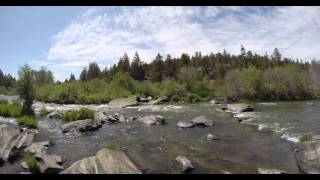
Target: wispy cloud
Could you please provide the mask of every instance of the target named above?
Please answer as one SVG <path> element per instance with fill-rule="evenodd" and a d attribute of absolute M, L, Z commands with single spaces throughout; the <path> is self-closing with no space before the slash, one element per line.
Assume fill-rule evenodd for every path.
<path fill-rule="evenodd" d="M 239 54 L 240 44 L 257 53 L 271 53 L 274 47 L 278 47 L 285 57 L 308 59 L 318 58 L 320 54 L 320 7 L 314 7 L 111 7 L 101 8 L 94 7 L 88 9 L 60 32 L 53 37 L 51 46 L 46 55 L 47 63 L 56 65 L 56 71 L 61 73 L 62 69 L 69 68 L 79 71 L 80 67 L 94 60 L 102 65 L 112 64 L 118 61 L 119 57 L 126 51 L 131 57 L 136 50 L 144 60 L 148 62 L 152 60 L 158 52 L 164 55 L 169 54 L 177 56 L 184 52 L 191 54 L 198 50 L 204 53 L 221 51 L 225 49 L 234 54 Z"/>

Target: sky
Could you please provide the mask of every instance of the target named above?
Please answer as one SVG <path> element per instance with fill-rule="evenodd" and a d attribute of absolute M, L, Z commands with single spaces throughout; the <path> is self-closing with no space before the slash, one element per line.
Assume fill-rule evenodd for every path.
<path fill-rule="evenodd" d="M 53 71 L 56 80 L 63 80 L 74 73 L 77 78 L 82 68 L 90 62 L 97 62 L 102 69 L 117 63 L 119 59 L 125 52 L 132 58 L 136 50 L 144 62 L 151 62 L 159 52 L 164 56 L 169 54 L 173 57 L 179 57 L 183 52 L 192 55 L 199 50 L 204 54 L 226 51 L 232 54 L 239 54 L 241 43 L 248 50 L 260 54 L 272 54 L 273 48 L 278 48 L 284 57 L 288 57 L 308 61 L 315 59 L 320 60 L 320 7 L 286 6 L 275 7 L 233 6 L 223 7 L 219 6 L 209 7 L 186 6 L 140 7 L 86 7 L 82 6 L 76 7 L 0 7 L 0 68 L 4 72 L 16 76 L 19 66 L 28 63 L 32 68 L 39 69 L 42 65 Z"/>

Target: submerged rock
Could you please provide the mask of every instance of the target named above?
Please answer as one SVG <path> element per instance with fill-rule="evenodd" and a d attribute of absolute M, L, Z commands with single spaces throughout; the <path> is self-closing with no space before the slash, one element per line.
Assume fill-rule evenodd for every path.
<path fill-rule="evenodd" d="M 249 112 L 251 112 L 255 109 L 251 106 L 243 103 L 240 103 L 236 104 L 227 104 L 227 110 L 228 110 L 234 113 Z"/>
<path fill-rule="evenodd" d="M 62 174 L 141 174 L 141 172 L 133 163 L 124 153 L 120 151 L 116 151 L 108 149 L 102 149 L 94 156 L 88 157 L 78 161 L 74 163 L 69 167 L 65 170 L 60 173 Z"/>
<path fill-rule="evenodd" d="M 190 128 L 194 126 L 194 124 L 190 122 L 186 121 L 179 121 L 177 124 L 178 127 L 183 128 Z"/>
<path fill-rule="evenodd" d="M 64 114 L 62 112 L 55 110 L 57 111 L 54 111 L 48 114 L 47 117 L 51 119 L 61 119 L 62 118 Z"/>
<path fill-rule="evenodd" d="M 72 132 L 76 133 L 79 132 L 83 132 L 94 131 L 102 127 L 102 124 L 92 119 L 88 119 L 84 120 L 79 120 L 68 123 L 61 126 L 62 131 L 63 133 Z"/>
<path fill-rule="evenodd" d="M 287 174 L 287 172 L 275 169 L 268 169 L 262 168 L 258 168 L 257 170 L 257 174 Z"/>
<path fill-rule="evenodd" d="M 166 96 L 163 96 L 153 101 L 148 102 L 148 105 L 156 105 L 161 104 L 168 101 L 170 99 Z"/>
<path fill-rule="evenodd" d="M 160 115 L 151 115 L 149 116 L 141 117 L 137 118 L 137 122 L 138 121 L 145 124 L 150 125 L 163 124 L 165 121 L 164 117 Z"/>
<path fill-rule="evenodd" d="M 309 174 L 319 174 L 320 172 L 320 135 L 314 135 L 316 136 L 312 136 L 311 141 L 305 142 L 299 144 L 299 149 L 300 149 L 296 156 L 299 167 L 300 168 L 302 172 Z"/>
<path fill-rule="evenodd" d="M 34 136 L 36 132 L 29 129 L 21 129 L 17 126 L 8 124 L 4 124 L 0 125 L 0 162 L 6 161 L 11 158 L 16 156 L 16 155 L 20 153 L 21 150 L 32 143 Z"/>
<path fill-rule="evenodd" d="M 112 123 L 126 123 L 134 121 L 137 118 L 135 117 L 128 117 L 118 113 L 115 113 L 115 114 L 107 116 L 106 117 L 106 121 Z"/>
<path fill-rule="evenodd" d="M 186 156 L 178 156 L 176 159 L 177 162 L 181 164 L 182 172 L 184 172 L 184 173 L 192 171 L 194 168 L 190 160 L 185 157 Z"/>
<path fill-rule="evenodd" d="M 207 136 L 207 140 L 219 140 L 220 138 L 212 134 L 208 133 Z"/>
<path fill-rule="evenodd" d="M 138 99 L 138 97 L 134 96 L 133 97 L 125 98 L 121 98 L 110 101 L 108 104 L 109 105 L 113 107 L 120 108 L 124 108 L 130 106 L 135 106 L 139 104 Z"/>
<path fill-rule="evenodd" d="M 208 126 L 212 126 L 214 125 L 213 121 L 204 116 L 199 116 L 195 118 L 190 121 L 193 125 L 197 125 Z"/>

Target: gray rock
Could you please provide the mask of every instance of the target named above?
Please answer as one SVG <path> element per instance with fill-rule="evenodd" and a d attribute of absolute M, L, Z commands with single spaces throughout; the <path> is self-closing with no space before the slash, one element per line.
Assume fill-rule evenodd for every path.
<path fill-rule="evenodd" d="M 20 153 L 21 150 L 32 143 L 34 136 L 35 132 L 29 129 L 21 129 L 17 126 L 8 124 L 2 124 L 4 125 L 0 125 L 0 161 L 7 161 L 10 157 L 14 157 L 15 155 Z"/>
<path fill-rule="evenodd" d="M 97 122 L 102 124 L 103 123 L 107 121 L 108 119 L 108 115 L 107 117 L 104 113 L 100 112 L 99 112 L 95 113 L 94 121 L 95 120 Z"/>
<path fill-rule="evenodd" d="M 287 174 L 287 172 L 275 169 L 268 169 L 262 168 L 258 168 L 257 170 L 257 174 Z"/>
<path fill-rule="evenodd" d="M 193 125 L 197 125 L 208 126 L 212 126 L 214 125 L 213 121 L 204 116 L 199 116 L 195 118 L 190 121 Z"/>
<path fill-rule="evenodd" d="M 190 122 L 186 121 L 179 121 L 177 124 L 178 127 L 183 128 L 190 128 L 194 126 L 194 124 Z"/>
<path fill-rule="evenodd" d="M 170 99 L 166 96 L 163 96 L 153 101 L 148 102 L 148 105 L 156 105 L 161 104 L 168 101 Z"/>
<path fill-rule="evenodd" d="M 94 131 L 102 127 L 102 124 L 95 121 L 96 120 L 89 119 L 85 119 L 87 120 L 79 120 L 75 121 L 65 124 L 64 123 L 61 127 L 63 133 L 71 132 L 75 133 L 84 132 Z"/>
<path fill-rule="evenodd" d="M 189 172 L 194 169 L 193 165 L 192 165 L 191 161 L 184 156 L 178 156 L 176 159 L 177 162 L 181 164 L 182 168 L 182 172 Z"/>
<path fill-rule="evenodd" d="M 133 97 L 125 98 L 121 98 L 110 101 L 108 104 L 109 105 L 113 107 L 119 108 L 123 108 L 131 106 L 135 106 L 139 105 L 138 98 L 139 97 L 134 96 Z"/>
<path fill-rule="evenodd" d="M 60 173 L 63 174 L 141 174 L 141 172 L 133 163 L 124 153 L 120 151 L 116 151 L 108 149 L 102 149 L 94 156 L 88 157 L 78 161 L 74 163 L 69 167 Z"/>
<path fill-rule="evenodd" d="M 148 116 L 142 117 L 137 118 L 137 122 L 138 121 L 145 124 L 150 125 L 152 125 L 163 124 L 165 121 L 164 117 L 160 115 L 152 115 Z"/>
<path fill-rule="evenodd" d="M 48 118 L 53 119 L 61 119 L 62 118 L 64 114 L 62 112 L 58 111 L 54 111 L 50 113 L 47 115 Z"/>
<path fill-rule="evenodd" d="M 319 152 L 320 146 L 320 136 L 318 135 L 314 135 L 316 136 L 312 136 L 311 141 L 305 142 L 299 144 L 299 152 L 297 152 L 296 156 L 299 167 L 300 168 L 302 172 L 309 174 L 319 174 L 320 172 L 320 150 Z"/>
<path fill-rule="evenodd" d="M 212 134 L 208 133 L 207 136 L 207 140 L 219 140 L 220 138 Z"/>
<path fill-rule="evenodd" d="M 227 110 L 228 110 L 234 113 L 249 112 L 251 112 L 255 109 L 251 106 L 243 103 L 240 103 L 236 104 L 227 104 Z"/>

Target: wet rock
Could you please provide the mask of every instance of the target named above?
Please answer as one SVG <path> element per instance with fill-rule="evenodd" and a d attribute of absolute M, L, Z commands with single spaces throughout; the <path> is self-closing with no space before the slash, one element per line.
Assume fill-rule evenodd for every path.
<path fill-rule="evenodd" d="M 0 124 L 5 124 L 9 123 L 7 124 L 17 125 L 17 121 L 16 118 L 6 117 L 4 117 L 0 116 Z"/>
<path fill-rule="evenodd" d="M 272 169 L 258 168 L 257 170 L 257 174 L 288 174 L 284 171 L 279 170 L 275 169 Z"/>
<path fill-rule="evenodd" d="M 207 140 L 219 140 L 220 138 L 212 134 L 208 133 L 207 136 Z"/>
<path fill-rule="evenodd" d="M 194 126 L 194 124 L 190 122 L 186 121 L 179 121 L 177 124 L 178 127 L 183 128 L 190 128 Z"/>
<path fill-rule="evenodd" d="M 107 121 L 113 123 L 126 123 L 134 121 L 137 118 L 135 117 L 127 117 L 121 114 L 117 113 L 113 114 L 115 115 L 111 115 L 107 116 Z"/>
<path fill-rule="evenodd" d="M 25 149 L 24 148 L 24 152 L 28 152 L 34 154 L 36 156 L 41 156 L 41 154 L 45 154 L 47 150 L 50 145 L 48 141 L 42 141 L 44 142 L 39 142 L 33 143 Z"/>
<path fill-rule="evenodd" d="M 95 120 L 97 122 L 102 124 L 103 123 L 107 121 L 108 119 L 108 115 L 107 117 L 104 113 L 100 112 L 99 112 L 95 113 L 94 121 Z"/>
<path fill-rule="evenodd" d="M 209 126 L 213 126 L 214 125 L 213 121 L 204 116 L 199 116 L 195 118 L 190 121 L 193 125 Z"/>
<path fill-rule="evenodd" d="M 72 132 L 76 133 L 81 132 L 85 132 L 94 131 L 102 127 L 102 124 L 95 121 L 96 120 L 89 119 L 85 119 L 87 120 L 79 120 L 75 121 L 65 124 L 64 123 L 61 127 L 63 133 Z"/>
<path fill-rule="evenodd" d="M 169 99 L 167 96 L 163 96 L 153 101 L 148 102 L 148 105 L 156 105 L 161 104 L 170 100 Z"/>
<path fill-rule="evenodd" d="M 210 101 L 210 103 L 215 104 L 220 104 L 221 103 L 220 100 L 214 99 Z"/>
<path fill-rule="evenodd" d="M 228 110 L 234 113 L 249 112 L 251 112 L 255 109 L 251 106 L 243 103 L 240 103 L 236 104 L 227 104 L 227 110 Z"/>
<path fill-rule="evenodd" d="M 8 124 L 3 124 L 1 125 L 0 126 L 0 162 L 6 161 L 10 158 L 14 157 L 18 154 L 19 154 L 21 150 L 32 143 L 34 136 L 35 132 L 30 130 L 31 129 L 21 129 L 17 126 Z"/>
<path fill-rule="evenodd" d="M 184 172 L 184 173 L 192 171 L 194 168 L 192 165 L 191 161 L 184 156 L 178 156 L 176 159 L 177 162 L 181 164 L 182 168 L 182 172 Z"/>
<path fill-rule="evenodd" d="M 297 152 L 296 156 L 299 167 L 300 168 L 302 172 L 309 174 L 319 174 L 320 172 L 320 135 L 314 135 L 316 136 L 312 136 L 311 141 L 305 142 L 299 144 L 299 152 Z"/>
<path fill-rule="evenodd" d="M 62 174 L 141 174 L 141 172 L 133 163 L 124 153 L 120 151 L 116 151 L 108 149 L 102 149 L 94 156 L 88 157 L 78 161 L 74 163 L 69 167 L 65 170 L 60 173 Z"/>
<path fill-rule="evenodd" d="M 139 105 L 138 98 L 139 97 L 133 96 L 134 97 L 125 98 L 121 98 L 113 100 L 107 104 L 113 107 L 119 108 L 123 108 L 131 106 L 135 106 Z"/>
<path fill-rule="evenodd" d="M 160 115 L 152 115 L 148 116 L 142 117 L 137 118 L 137 122 L 138 121 L 145 124 L 150 125 L 152 125 L 163 124 L 165 121 L 164 117 Z"/>
<path fill-rule="evenodd" d="M 47 118 L 54 119 L 61 119 L 62 118 L 64 114 L 62 112 L 55 110 L 57 111 L 54 111 L 48 114 L 47 117 Z"/>
<path fill-rule="evenodd" d="M 237 119 L 242 121 L 245 120 L 257 118 L 260 117 L 254 112 L 241 112 L 243 113 L 238 113 L 234 114 L 233 118 L 234 117 L 237 118 Z"/>

